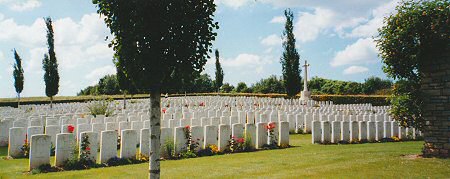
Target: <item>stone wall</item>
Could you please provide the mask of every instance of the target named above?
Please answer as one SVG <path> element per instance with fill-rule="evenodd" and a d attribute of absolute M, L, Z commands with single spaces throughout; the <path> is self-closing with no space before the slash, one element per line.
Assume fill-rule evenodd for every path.
<path fill-rule="evenodd" d="M 423 115 L 425 119 L 424 133 L 425 141 L 423 153 L 425 157 L 437 157 L 448 158 L 450 151 L 450 56 L 448 51 L 439 55 L 439 58 L 428 58 L 434 60 L 426 60 L 421 65 L 422 79 L 421 84 L 421 88 L 425 95 L 424 102 L 425 105 Z"/>

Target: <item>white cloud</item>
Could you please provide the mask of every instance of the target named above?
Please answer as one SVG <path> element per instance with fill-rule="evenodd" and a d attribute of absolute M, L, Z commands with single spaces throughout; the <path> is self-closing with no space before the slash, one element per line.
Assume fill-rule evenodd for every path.
<path fill-rule="evenodd" d="M 365 67 L 359 66 L 351 66 L 347 68 L 343 71 L 343 74 L 348 75 L 363 73 L 369 71 L 369 69 Z"/>
<path fill-rule="evenodd" d="M 115 72 L 112 67 L 112 58 L 114 53 L 112 49 L 108 48 L 108 42 L 104 40 L 106 36 L 111 36 L 110 32 L 99 15 L 95 13 L 83 15 L 80 20 L 76 21 L 71 18 L 67 18 L 53 19 L 53 26 L 55 34 L 55 50 L 59 67 L 59 71 L 61 78 L 61 82 L 60 95 L 74 95 L 81 88 L 83 88 L 89 84 L 88 80 L 97 80 L 105 74 L 110 74 Z M 41 96 L 45 94 L 44 85 L 42 79 L 42 60 L 44 55 L 47 51 L 45 22 L 42 18 L 38 18 L 31 24 L 20 24 L 12 18 L 4 18 L 0 15 L 0 43 L 7 44 L 10 48 L 14 47 L 20 50 L 20 54 L 24 62 L 25 77 L 27 84 L 24 89 L 24 96 Z M 111 66 L 100 70 L 93 70 L 107 65 Z M 85 79 L 87 73 L 91 79 Z M 9 79 L 6 83 L 12 83 Z M 1 76 L 9 75 L 5 73 Z"/>
<path fill-rule="evenodd" d="M 275 18 L 274 16 L 270 22 L 271 23 L 285 23 L 286 19 L 285 16 L 275 16 Z"/>
<path fill-rule="evenodd" d="M 14 11 L 18 11 L 19 12 L 32 10 L 41 6 L 42 3 L 38 0 L 26 0 L 25 2 L 21 1 L 17 1 L 13 3 L 10 5 L 10 9 Z"/>
<path fill-rule="evenodd" d="M 268 63 L 268 61 L 264 61 L 260 56 L 252 54 L 242 53 L 244 54 L 239 54 L 236 58 L 228 59 L 222 61 L 223 66 L 230 67 L 242 67 L 247 68 L 253 66 L 259 66 Z"/>
<path fill-rule="evenodd" d="M 106 66 L 100 67 L 95 69 L 85 76 L 86 79 L 93 80 L 97 80 L 105 76 L 105 75 L 116 74 L 116 67 L 115 67 L 112 65 L 108 65 Z"/>
<path fill-rule="evenodd" d="M 265 45 L 266 46 L 281 46 L 282 44 L 282 40 L 280 36 L 275 34 L 272 34 L 261 40 L 261 44 Z"/>
<path fill-rule="evenodd" d="M 215 0 L 216 4 L 222 4 L 229 7 L 236 9 L 240 8 L 241 7 L 251 3 L 254 0 Z"/>
<path fill-rule="evenodd" d="M 36 19 L 30 26 L 17 24 L 13 19 L 9 18 L 9 19 L 0 20 L 0 41 L 13 41 L 18 43 L 22 46 L 28 47 L 32 47 L 45 45 L 45 21 L 41 18 Z"/>
<path fill-rule="evenodd" d="M 373 18 L 366 22 L 356 27 L 348 34 L 345 36 L 352 37 L 364 37 L 362 38 L 376 36 L 378 33 L 378 28 L 382 27 L 384 17 L 385 17 L 394 12 L 395 8 L 395 7 L 399 2 L 399 0 L 393 0 L 376 8 L 372 10 L 372 14 Z"/>
<path fill-rule="evenodd" d="M 354 43 L 350 45 L 346 46 L 347 47 L 343 50 L 338 52 L 337 53 L 331 62 L 330 65 L 334 67 L 339 66 L 345 65 L 364 64 L 374 63 L 378 61 L 377 55 L 378 53 L 374 40 L 370 38 L 366 38 L 364 39 L 359 39 Z"/>
<path fill-rule="evenodd" d="M 302 42 L 306 42 L 315 40 L 319 35 L 320 33 L 324 32 L 327 28 L 332 27 L 335 21 L 336 14 L 332 11 L 328 9 L 318 8 L 316 8 L 313 13 L 305 12 L 301 12 L 299 16 L 298 20 L 295 24 L 295 26 L 294 33 L 297 39 Z"/>

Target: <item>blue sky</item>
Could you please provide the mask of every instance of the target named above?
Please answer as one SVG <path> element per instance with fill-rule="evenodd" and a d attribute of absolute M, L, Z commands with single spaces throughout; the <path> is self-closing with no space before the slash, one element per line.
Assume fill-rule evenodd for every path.
<path fill-rule="evenodd" d="M 383 18 L 393 11 L 397 1 L 381 0 L 325 0 L 321 1 L 315 0 L 216 0 L 217 7 L 216 18 L 220 25 L 214 47 L 219 49 L 225 76 L 224 81 L 234 85 L 241 81 L 251 84 L 270 75 L 281 76 L 281 66 L 279 62 L 282 51 L 281 35 L 284 27 L 283 9 L 290 8 L 294 13 L 294 20 L 296 43 L 302 62 L 306 59 L 311 64 L 310 75 L 341 80 L 361 81 L 370 76 L 386 77 L 381 70 L 382 65 L 372 37 L 377 35 L 376 31 L 382 24 Z M 0 0 L 0 70 L 0 97 L 16 97 L 12 76 L 12 67 L 14 62 L 12 49 L 16 48 L 23 61 L 25 72 L 25 84 L 22 96 L 45 96 L 45 88 L 43 80 L 42 59 L 46 51 L 45 26 L 43 18 L 49 16 L 53 18 L 55 34 L 55 49 L 58 60 L 61 79 L 59 95 L 64 96 L 76 95 L 82 88 L 96 83 L 103 75 L 116 73 L 112 60 L 113 51 L 107 47 L 108 42 L 103 39 L 109 35 L 109 30 L 96 12 L 96 7 L 88 0 L 77 1 L 71 0 Z M 214 60 L 210 59 L 205 67 L 205 71 L 214 79 Z"/>

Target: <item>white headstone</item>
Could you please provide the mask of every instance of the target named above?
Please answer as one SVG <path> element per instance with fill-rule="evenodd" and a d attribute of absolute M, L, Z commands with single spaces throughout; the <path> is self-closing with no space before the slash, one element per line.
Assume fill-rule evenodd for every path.
<path fill-rule="evenodd" d="M 76 141 L 74 134 L 70 133 L 62 133 L 56 135 L 56 139 L 55 156 L 55 165 L 58 166 L 63 166 L 64 162 L 72 157 L 77 154 L 73 154 Z"/>
<path fill-rule="evenodd" d="M 88 157 L 89 157 L 89 159 L 95 163 L 96 163 L 97 159 L 98 151 L 98 142 L 97 144 L 98 139 L 98 135 L 97 133 L 88 131 L 89 132 L 82 132 L 80 133 L 79 146 L 78 144 L 79 150 L 79 156 L 82 152 L 82 146 L 81 148 L 82 142 L 85 136 L 88 136 L 88 142 L 90 143 L 88 146 L 90 150 L 89 151 L 90 153 Z"/>
<path fill-rule="evenodd" d="M 207 125 L 208 126 L 204 126 L 204 147 L 202 148 L 206 148 L 210 145 L 218 145 L 218 131 L 217 126 Z"/>
<path fill-rule="evenodd" d="M 150 155 L 150 129 L 141 129 L 140 132 L 140 138 L 139 153 L 143 156 L 149 157 Z"/>
<path fill-rule="evenodd" d="M 21 148 L 24 144 L 26 139 L 26 132 L 25 128 L 20 128 L 14 127 L 9 129 L 9 137 L 8 156 L 15 158 L 13 157 L 19 157 L 21 154 Z"/>
<path fill-rule="evenodd" d="M 264 145 L 267 144 L 268 135 L 267 131 L 265 127 L 268 124 L 266 123 L 257 123 L 256 128 L 256 148 L 259 149 L 263 148 Z"/>
<path fill-rule="evenodd" d="M 136 144 L 137 132 L 136 130 L 127 129 L 121 131 L 121 139 L 120 144 L 121 142 L 120 149 L 120 158 L 129 158 L 129 159 L 137 157 L 136 156 L 136 148 L 137 142 Z"/>
<path fill-rule="evenodd" d="M 102 131 L 101 133 L 100 152 L 100 162 L 103 163 L 107 162 L 108 160 L 112 158 L 117 157 L 117 142 L 118 136 L 117 131 L 113 131 L 109 130 L 110 131 Z"/>
<path fill-rule="evenodd" d="M 186 142 L 187 144 L 187 139 L 185 135 L 185 127 L 176 127 L 174 131 L 174 148 L 175 154 L 180 154 L 182 151 L 187 149 Z"/>
<path fill-rule="evenodd" d="M 31 136 L 30 150 L 29 161 L 29 168 L 30 172 L 33 169 L 37 168 L 42 165 L 49 164 L 50 164 L 50 156 L 51 142 L 51 138 L 49 135 L 41 134 L 38 134 Z"/>
<path fill-rule="evenodd" d="M 224 151 L 228 145 L 228 143 L 231 138 L 231 130 L 230 125 L 222 124 L 223 125 L 219 125 L 219 136 L 218 147 L 219 151 Z"/>
<path fill-rule="evenodd" d="M 278 145 L 282 147 L 288 147 L 289 145 L 289 122 L 288 122 L 282 121 L 284 122 L 280 122 L 279 127 L 279 136 Z"/>
<path fill-rule="evenodd" d="M 313 145 L 315 143 L 320 143 L 321 139 L 321 125 L 320 121 L 316 120 L 318 121 L 314 121 L 310 122 L 313 124 L 311 124 L 312 128 L 311 133 L 312 131 L 312 141 Z"/>

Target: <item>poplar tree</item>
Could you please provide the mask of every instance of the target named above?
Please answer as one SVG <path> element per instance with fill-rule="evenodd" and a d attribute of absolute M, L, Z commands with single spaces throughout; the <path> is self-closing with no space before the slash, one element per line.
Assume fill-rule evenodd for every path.
<path fill-rule="evenodd" d="M 301 79 L 300 75 L 301 71 L 300 66 L 300 57 L 296 49 L 295 44 L 296 41 L 293 32 L 293 19 L 294 17 L 292 12 L 290 9 L 286 9 L 284 13 L 286 18 L 285 29 L 283 33 L 283 53 L 280 61 L 282 66 L 282 71 L 285 89 L 288 97 L 292 98 L 300 92 L 301 88 Z"/>
<path fill-rule="evenodd" d="M 18 100 L 18 108 L 20 104 L 20 94 L 23 90 L 24 82 L 24 77 L 23 73 L 24 73 L 22 66 L 22 60 L 21 58 L 15 49 L 14 48 L 14 53 L 15 63 L 13 67 L 15 69 L 13 70 L 14 86 L 17 94 Z"/>
<path fill-rule="evenodd" d="M 44 76 L 44 80 L 46 87 L 46 96 L 51 98 L 50 99 L 50 107 L 52 108 L 53 97 L 57 94 L 58 94 L 59 88 L 59 81 L 60 79 L 58 71 L 58 66 L 54 48 L 54 33 L 53 28 L 52 21 L 50 17 L 46 17 L 48 18 L 44 18 L 47 29 L 47 36 L 48 54 L 44 54 L 43 64 Z"/>
<path fill-rule="evenodd" d="M 219 62 L 220 57 L 218 49 L 216 49 L 215 52 L 215 56 L 216 60 L 215 64 L 216 68 L 215 77 L 215 83 L 217 91 L 219 92 L 220 87 L 223 85 L 223 81 L 224 75 L 223 70 L 221 66 L 220 61 Z"/>

